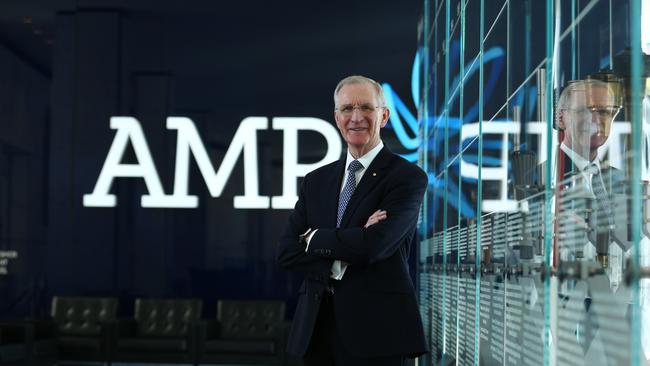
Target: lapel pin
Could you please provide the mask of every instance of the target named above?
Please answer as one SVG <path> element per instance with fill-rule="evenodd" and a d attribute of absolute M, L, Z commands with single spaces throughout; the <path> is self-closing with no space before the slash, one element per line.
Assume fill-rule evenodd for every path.
<path fill-rule="evenodd" d="M 375 172 L 372 173 L 373 176 L 377 176 L 377 173 Z"/>

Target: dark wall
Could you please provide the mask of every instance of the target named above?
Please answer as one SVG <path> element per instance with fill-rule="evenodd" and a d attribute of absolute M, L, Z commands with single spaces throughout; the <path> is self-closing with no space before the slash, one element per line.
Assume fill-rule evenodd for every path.
<path fill-rule="evenodd" d="M 212 198 L 194 161 L 190 164 L 189 192 L 199 197 L 199 208 L 187 209 L 141 208 L 140 197 L 148 191 L 142 179 L 122 178 L 115 180 L 110 191 L 118 197 L 116 208 L 83 208 L 83 195 L 91 193 L 115 135 L 109 124 L 111 116 L 133 116 L 140 122 L 165 193 L 173 192 L 177 132 L 165 129 L 166 116 L 185 116 L 194 120 L 216 172 L 241 121 L 250 116 L 279 117 L 314 117 L 332 121 L 332 90 L 340 78 L 358 72 L 390 84 L 415 112 L 410 96 L 411 67 L 416 48 L 420 3 L 396 6 L 380 3 L 276 4 L 252 4 L 250 9 L 203 4 L 202 9 L 182 8 L 167 0 L 157 8 L 138 1 L 130 7 L 47 8 L 53 41 L 45 57 L 33 57 L 52 61 L 43 67 L 34 67 L 30 44 L 19 40 L 0 46 L 0 79 L 9 81 L 0 86 L 0 251 L 16 251 L 19 258 L 8 261 L 8 275 L 0 275 L 0 318 L 44 316 L 54 295 L 119 296 L 122 314 L 130 314 L 134 297 L 198 297 L 204 299 L 206 315 L 214 314 L 214 302 L 220 298 L 278 298 L 293 301 L 299 276 L 281 271 L 274 263 L 275 243 L 290 211 L 265 209 L 233 209 L 233 196 L 243 194 L 244 176 L 241 156 L 220 197 Z M 260 194 L 269 196 L 282 194 L 282 132 L 267 130 L 257 133 Z M 325 154 L 322 138 L 312 133 L 300 133 L 300 162 L 318 161 Z M 399 144 L 390 129 L 383 131 L 386 144 L 399 151 Z M 127 151 L 123 163 L 137 163 L 133 151 Z"/>
<path fill-rule="evenodd" d="M 48 90 L 49 82 L 45 76 L 35 71 L 15 56 L 6 47 L 0 47 L 0 130 L 0 253 L 17 251 L 21 254 L 16 258 L 6 254 L 0 255 L 0 261 L 8 261 L 3 267 L 7 274 L 0 274 L 0 311 L 6 311 L 19 306 L 22 313 L 30 311 L 27 299 L 35 297 L 34 288 L 42 285 L 43 277 L 34 275 L 47 264 L 47 235 L 48 219 L 46 212 L 50 199 L 47 184 L 48 180 L 49 100 Z"/>

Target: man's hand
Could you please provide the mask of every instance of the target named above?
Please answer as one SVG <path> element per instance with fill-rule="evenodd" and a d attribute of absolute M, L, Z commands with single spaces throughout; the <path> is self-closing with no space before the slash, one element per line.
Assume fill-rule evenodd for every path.
<path fill-rule="evenodd" d="M 364 224 L 364 228 L 368 228 L 368 227 L 377 223 L 382 220 L 386 219 L 387 215 L 386 211 L 382 210 L 377 210 L 369 217 L 365 225 Z"/>

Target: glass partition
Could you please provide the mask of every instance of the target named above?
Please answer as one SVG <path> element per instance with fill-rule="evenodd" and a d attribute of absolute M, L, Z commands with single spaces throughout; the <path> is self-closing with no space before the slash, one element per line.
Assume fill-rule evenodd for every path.
<path fill-rule="evenodd" d="M 650 365 L 650 102 L 650 0 L 425 0 L 420 35 L 419 121 L 421 142 L 419 162 L 429 175 L 429 186 L 422 212 L 418 275 L 422 313 L 431 352 L 420 361 L 427 365 L 540 365 Z"/>

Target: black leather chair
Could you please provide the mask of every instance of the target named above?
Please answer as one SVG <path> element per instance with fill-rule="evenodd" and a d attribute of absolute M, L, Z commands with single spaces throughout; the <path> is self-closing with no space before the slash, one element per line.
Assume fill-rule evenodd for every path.
<path fill-rule="evenodd" d="M 199 363 L 220 363 L 280 365 L 285 364 L 285 348 L 288 325 L 285 321 L 285 303 L 281 301 L 244 301 L 222 300 L 217 303 L 217 320 L 203 322 L 200 330 L 201 338 L 199 353 Z"/>
<path fill-rule="evenodd" d="M 195 363 L 197 326 L 199 322 L 202 308 L 202 301 L 195 299 L 136 299 L 134 319 L 130 320 L 123 320 L 118 323 L 118 336 L 116 346 L 115 361 L 124 362 Z"/>
<path fill-rule="evenodd" d="M 54 323 L 59 360 L 77 360 L 110 362 L 110 357 L 118 303 L 116 298 L 66 297 L 53 297 L 51 313 Z M 34 352 L 47 352 L 47 342 L 36 342 Z"/>

